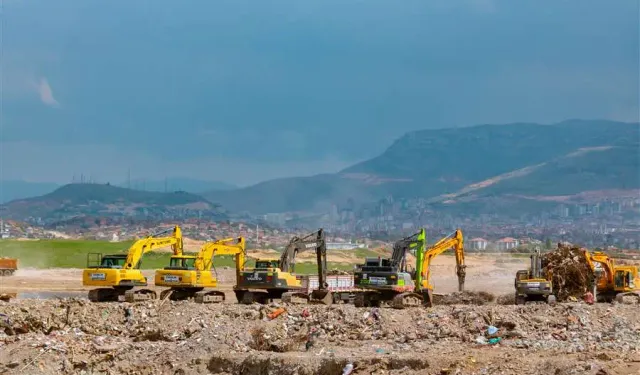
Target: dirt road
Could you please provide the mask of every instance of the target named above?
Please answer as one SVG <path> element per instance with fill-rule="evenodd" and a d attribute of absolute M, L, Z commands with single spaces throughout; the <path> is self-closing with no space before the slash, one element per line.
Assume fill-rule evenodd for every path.
<path fill-rule="evenodd" d="M 473 291 L 490 291 L 495 294 L 510 293 L 513 289 L 513 280 L 516 270 L 527 267 L 528 258 L 484 256 L 466 256 L 467 272 L 465 289 Z M 82 286 L 82 269 L 20 269 L 12 277 L 0 277 L 0 293 L 35 293 L 39 291 L 52 292 L 83 292 L 89 289 Z M 455 275 L 455 258 L 450 256 L 440 256 L 434 260 L 431 267 L 432 279 L 436 292 L 441 293 L 449 293 L 457 290 L 457 279 Z M 233 268 L 222 268 L 217 271 L 221 290 L 230 291 L 235 281 L 235 274 Z M 154 270 L 143 270 L 144 273 L 153 289 Z M 235 301 L 235 298 L 231 292 L 226 299 Z"/>

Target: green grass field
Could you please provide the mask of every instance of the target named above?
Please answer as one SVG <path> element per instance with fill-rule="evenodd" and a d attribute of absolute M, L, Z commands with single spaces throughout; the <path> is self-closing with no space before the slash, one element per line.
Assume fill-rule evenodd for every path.
<path fill-rule="evenodd" d="M 93 253 L 109 254 L 120 253 L 125 253 L 134 241 L 116 242 L 81 240 L 48 240 L 28 241 L 0 240 L 0 257 L 10 257 L 19 259 L 18 268 L 83 268 L 87 266 L 88 254 Z M 169 263 L 170 253 L 151 252 L 145 255 L 141 263 L 141 269 L 156 269 L 165 267 Z M 235 267 L 233 256 L 219 256 L 214 259 L 214 267 Z M 316 265 L 312 263 L 297 263 L 295 273 L 306 274 L 316 273 Z M 328 263 L 328 269 L 350 270 L 352 266 L 346 264 Z M 252 267 L 254 263 L 250 261 L 247 267 Z"/>

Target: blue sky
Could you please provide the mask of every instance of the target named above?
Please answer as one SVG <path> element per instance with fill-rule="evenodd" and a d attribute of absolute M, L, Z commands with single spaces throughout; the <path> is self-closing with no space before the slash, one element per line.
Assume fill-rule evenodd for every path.
<path fill-rule="evenodd" d="M 123 181 L 130 167 L 133 177 L 153 179 L 174 176 L 219 180 L 244 185 L 276 177 L 332 172 L 378 154 L 406 131 L 490 123 L 527 122 L 551 123 L 570 118 L 639 121 L 639 2 L 635 0 L 597 1 L 494 1 L 490 0 L 350 1 L 187 1 L 5 0 L 2 42 L 3 61 L 2 162 L 1 179 L 65 182 L 82 172 L 103 181 Z"/>

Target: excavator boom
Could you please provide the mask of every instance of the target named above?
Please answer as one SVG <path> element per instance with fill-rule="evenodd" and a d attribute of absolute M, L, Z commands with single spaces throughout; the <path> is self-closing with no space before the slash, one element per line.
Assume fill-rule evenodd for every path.
<path fill-rule="evenodd" d="M 308 234 L 302 237 L 294 236 L 287 245 L 281 256 L 279 265 L 282 272 L 294 272 L 295 264 L 295 258 L 299 252 L 307 251 L 309 249 L 315 248 L 319 246 L 318 242 L 320 237 L 320 231 L 324 237 L 324 235 L 321 228 L 321 230 Z"/>
<path fill-rule="evenodd" d="M 170 237 L 156 237 L 170 232 L 170 230 L 163 231 L 152 235 L 137 241 L 129 248 L 125 264 L 122 269 L 138 269 L 143 255 L 151 251 L 169 246 L 171 245 L 174 255 L 182 255 L 183 249 L 183 243 L 181 230 L 177 225 L 173 230 L 173 235 Z"/>
<path fill-rule="evenodd" d="M 440 240 L 435 244 L 425 250 L 423 254 L 418 254 L 416 261 L 416 278 L 415 280 L 417 289 L 428 289 L 432 291 L 433 287 L 430 282 L 430 269 L 431 261 L 438 255 L 452 248 L 454 248 L 456 260 L 456 274 L 458 278 L 458 290 L 463 292 L 466 273 L 466 267 L 464 257 L 464 242 L 462 230 L 458 229 L 456 231 Z"/>
<path fill-rule="evenodd" d="M 311 296 L 311 302 L 319 302 L 329 306 L 332 302 L 333 298 L 332 294 L 328 288 L 329 286 L 327 282 L 327 263 L 326 244 L 324 230 L 322 228 L 316 232 L 316 257 L 318 270 L 319 288 L 312 291 Z"/>

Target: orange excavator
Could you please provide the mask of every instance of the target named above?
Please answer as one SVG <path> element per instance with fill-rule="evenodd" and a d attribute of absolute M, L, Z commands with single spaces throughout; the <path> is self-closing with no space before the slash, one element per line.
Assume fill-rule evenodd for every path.
<path fill-rule="evenodd" d="M 589 265 L 595 274 L 594 287 L 594 295 L 597 301 L 611 302 L 614 300 L 621 303 L 626 296 L 635 296 L 640 303 L 640 279 L 638 267 L 629 265 L 615 265 L 615 261 L 606 254 L 598 251 L 591 253 L 585 249 L 583 251 Z"/>

